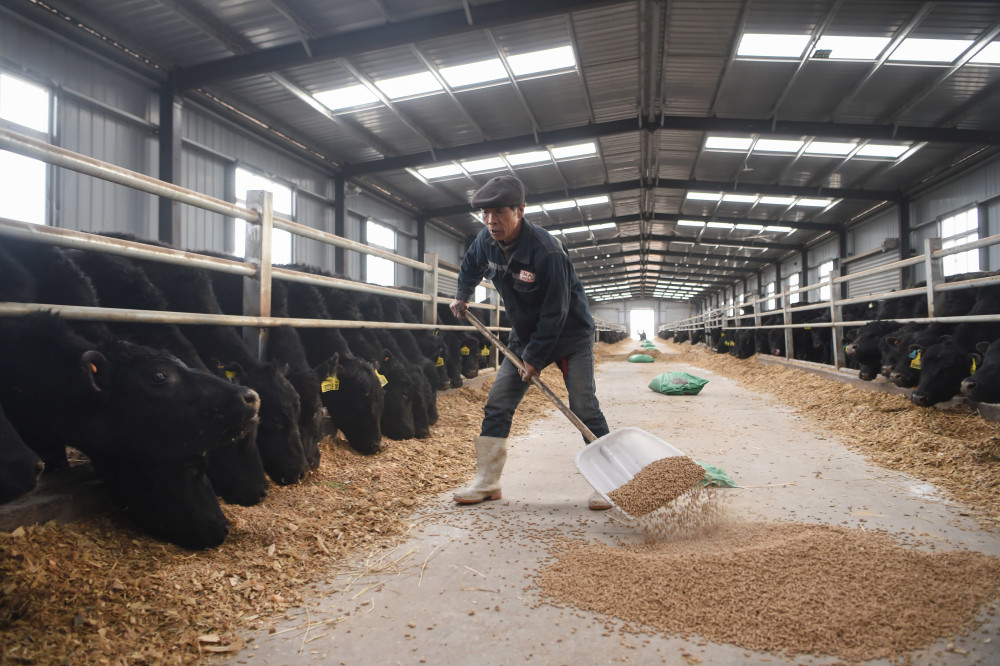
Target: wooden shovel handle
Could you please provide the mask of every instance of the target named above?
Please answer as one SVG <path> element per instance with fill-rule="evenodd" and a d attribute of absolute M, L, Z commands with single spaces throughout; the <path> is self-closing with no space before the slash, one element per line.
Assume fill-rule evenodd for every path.
<path fill-rule="evenodd" d="M 537 375 L 531 378 L 531 383 L 538 387 L 582 433 L 588 443 L 597 439 L 593 432 L 578 418 L 542 381 Z M 470 311 L 466 310 L 465 315 L 466 319 L 513 363 L 519 369 L 524 371 L 525 367 L 523 362 L 476 318 Z"/>

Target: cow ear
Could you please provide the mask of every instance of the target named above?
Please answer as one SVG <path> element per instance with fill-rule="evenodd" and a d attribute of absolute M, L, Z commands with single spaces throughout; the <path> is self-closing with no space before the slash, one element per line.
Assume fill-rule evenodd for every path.
<path fill-rule="evenodd" d="M 891 346 L 898 346 L 900 342 L 899 338 L 891 335 L 884 338 L 886 343 Z"/>
<path fill-rule="evenodd" d="M 95 350 L 88 350 L 82 354 L 80 362 L 93 389 L 98 392 L 107 389 L 110 385 L 110 364 L 104 355 Z"/>
<path fill-rule="evenodd" d="M 240 382 L 246 377 L 246 372 L 239 363 L 235 362 L 224 364 L 216 360 L 212 360 L 209 366 L 216 375 L 231 382 Z"/>
<path fill-rule="evenodd" d="M 339 367 L 339 352 L 324 361 L 314 368 L 314 371 L 317 376 L 324 377 L 329 377 L 335 375 Z"/>
<path fill-rule="evenodd" d="M 990 344 L 990 341 L 982 341 L 977 343 L 975 347 L 976 351 L 981 355 L 985 356 L 987 350 Z"/>

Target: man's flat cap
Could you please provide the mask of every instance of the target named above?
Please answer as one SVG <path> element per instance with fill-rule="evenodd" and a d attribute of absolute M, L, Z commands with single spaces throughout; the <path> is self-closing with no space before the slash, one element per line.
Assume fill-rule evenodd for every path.
<path fill-rule="evenodd" d="M 497 208 L 508 206 L 516 206 L 525 202 L 525 189 L 523 184 L 518 178 L 511 176 L 498 176 L 490 180 L 473 195 L 472 200 L 473 207 L 478 209 Z"/>

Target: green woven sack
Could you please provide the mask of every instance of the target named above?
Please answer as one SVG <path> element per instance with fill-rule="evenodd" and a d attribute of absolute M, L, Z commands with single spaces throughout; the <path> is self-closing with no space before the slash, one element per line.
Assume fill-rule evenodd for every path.
<path fill-rule="evenodd" d="M 634 354 L 629 356 L 627 360 L 632 363 L 650 363 L 654 362 L 653 357 L 645 354 Z"/>
<path fill-rule="evenodd" d="M 659 374 L 648 385 L 651 390 L 668 395 L 697 395 L 709 381 L 684 372 L 676 371 Z"/>
<path fill-rule="evenodd" d="M 704 462 L 697 461 L 706 471 L 706 475 L 697 485 L 702 487 L 709 486 L 727 488 L 733 488 L 738 487 L 725 471 L 720 468 Z"/>
<path fill-rule="evenodd" d="M 648 349 L 649 348 L 655 348 L 655 344 L 648 341 L 642 341 L 641 346 Z"/>

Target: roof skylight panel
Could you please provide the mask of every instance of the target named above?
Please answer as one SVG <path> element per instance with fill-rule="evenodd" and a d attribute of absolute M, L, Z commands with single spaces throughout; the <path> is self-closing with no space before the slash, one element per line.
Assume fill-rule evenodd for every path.
<path fill-rule="evenodd" d="M 795 202 L 797 206 L 816 207 L 827 207 L 834 201 L 831 199 L 802 198 Z"/>
<path fill-rule="evenodd" d="M 603 223 L 589 226 L 589 231 L 596 231 L 617 228 L 617 224 L 613 222 Z"/>
<path fill-rule="evenodd" d="M 459 175 L 463 172 L 457 165 L 450 164 L 440 166 L 423 168 L 417 170 L 420 175 L 427 179 L 434 179 Z"/>
<path fill-rule="evenodd" d="M 686 193 L 687 199 L 695 200 L 714 201 L 719 201 L 722 195 L 720 193 L 706 192 L 696 192 L 690 191 Z"/>
<path fill-rule="evenodd" d="M 609 197 L 606 195 L 601 195 L 599 196 L 585 198 L 576 200 L 576 205 L 581 207 L 585 206 L 594 205 L 604 204 L 609 202 Z"/>
<path fill-rule="evenodd" d="M 867 157 L 898 158 L 910 148 L 908 146 L 869 143 L 858 150 L 857 155 Z"/>
<path fill-rule="evenodd" d="M 360 84 L 321 92 L 312 95 L 315 99 L 332 111 L 378 102 L 378 97 L 364 85 Z"/>
<path fill-rule="evenodd" d="M 786 206 L 795 203 L 795 197 L 773 196 L 762 196 L 759 202 L 760 204 L 773 205 L 782 205 Z"/>
<path fill-rule="evenodd" d="M 566 200 L 568 201 L 554 202 L 542 204 L 543 210 L 548 211 L 557 210 L 574 207 L 576 204 L 574 200 Z"/>
<path fill-rule="evenodd" d="M 455 66 L 439 68 L 439 72 L 451 88 L 457 88 L 507 79 L 508 75 L 500 58 L 492 59 Z"/>
<path fill-rule="evenodd" d="M 546 150 L 534 151 L 522 153 L 508 154 L 506 156 L 508 162 L 513 166 L 521 166 L 550 161 L 550 153 Z"/>
<path fill-rule="evenodd" d="M 722 202 L 735 203 L 756 203 L 758 196 L 756 195 L 728 194 L 722 196 Z"/>
<path fill-rule="evenodd" d="M 543 211 L 542 205 L 531 205 L 526 207 L 524 211 L 525 214 L 529 214 L 538 213 Z"/>
<path fill-rule="evenodd" d="M 506 169 L 506 165 L 501 157 L 497 157 L 466 161 L 462 161 L 462 167 L 471 173 L 494 170 L 501 170 Z"/>
<path fill-rule="evenodd" d="M 730 230 L 734 228 L 734 224 L 730 223 L 720 222 L 708 222 L 706 226 L 709 228 L 725 229 Z"/>
<path fill-rule="evenodd" d="M 742 36 L 737 52 L 737 56 L 752 57 L 799 58 L 810 41 L 810 35 L 769 34 L 747 33 Z"/>
<path fill-rule="evenodd" d="M 890 38 L 878 37 L 846 36 L 822 36 L 816 47 L 817 51 L 829 52 L 823 58 L 832 59 L 875 60 L 890 42 Z"/>
<path fill-rule="evenodd" d="M 907 38 L 898 46 L 888 58 L 889 61 L 932 62 L 949 63 L 953 61 L 972 45 L 972 40 L 931 39 L 921 38 Z"/>
<path fill-rule="evenodd" d="M 439 81 L 429 72 L 425 71 L 379 81 L 375 81 L 375 85 L 390 99 L 396 99 L 430 93 L 444 91 Z"/>
<path fill-rule="evenodd" d="M 545 72 L 571 68 L 577 66 L 572 46 L 567 46 L 508 56 L 507 60 L 512 72 L 517 76 L 523 76 Z"/>
<path fill-rule="evenodd" d="M 974 57 L 970 59 L 970 63 L 981 64 L 1000 64 L 1000 41 L 994 41 L 987 45 L 977 53 Z"/>
<path fill-rule="evenodd" d="M 813 141 L 805 148 L 805 154 L 814 155 L 829 155 L 844 156 L 850 154 L 857 146 L 857 142 L 837 142 Z"/>
<path fill-rule="evenodd" d="M 764 231 L 766 232 L 785 233 L 794 231 L 793 227 L 781 226 L 776 226 L 773 225 L 764 227 Z"/>
<path fill-rule="evenodd" d="M 760 231 L 765 229 L 763 225 L 744 223 L 735 224 L 735 228 L 739 230 L 747 230 Z"/>
<path fill-rule="evenodd" d="M 804 142 L 800 140 L 770 139 L 759 139 L 754 146 L 754 152 L 770 152 L 793 153 L 798 152 L 802 147 Z"/>
<path fill-rule="evenodd" d="M 563 159 L 591 155 L 596 154 L 596 145 L 593 141 L 588 143 L 578 144 L 567 146 L 555 147 L 551 149 L 552 156 L 556 159 Z"/>
<path fill-rule="evenodd" d="M 711 150 L 746 150 L 750 148 L 753 142 L 752 138 L 742 138 L 728 137 L 710 136 L 706 138 L 705 148 Z"/>
<path fill-rule="evenodd" d="M 702 221 L 690 220 L 682 220 L 678 220 L 676 224 L 679 226 L 698 227 L 704 227 L 706 223 Z"/>

